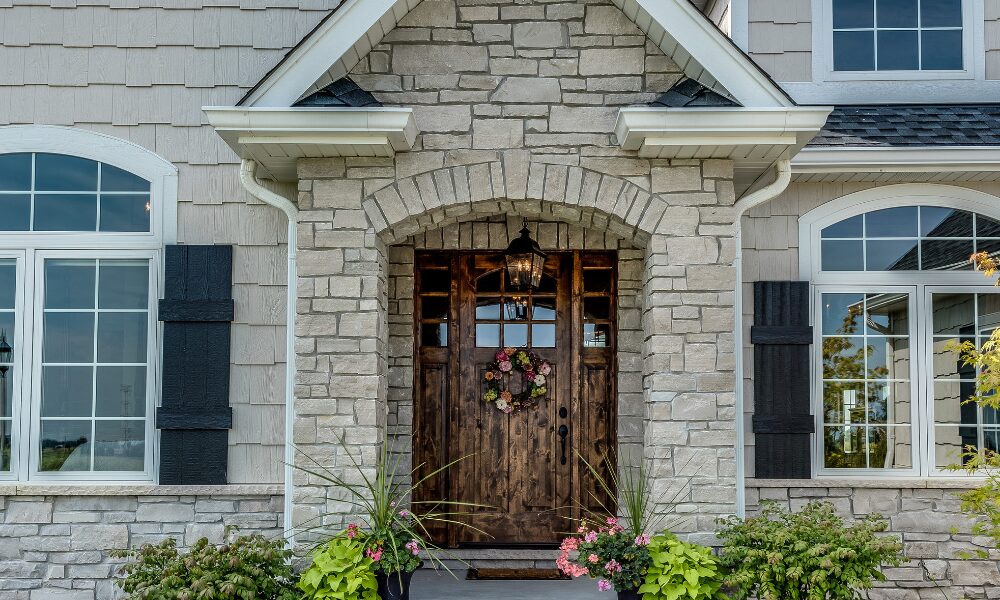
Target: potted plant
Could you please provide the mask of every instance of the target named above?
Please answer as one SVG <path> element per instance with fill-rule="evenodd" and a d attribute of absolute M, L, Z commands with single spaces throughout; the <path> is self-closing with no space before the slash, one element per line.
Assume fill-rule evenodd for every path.
<path fill-rule="evenodd" d="M 655 551 L 659 554 L 667 545 L 667 534 L 656 536 L 651 535 L 664 517 L 653 514 L 658 506 L 664 515 L 672 512 L 677 499 L 685 488 L 676 489 L 673 497 L 665 499 L 665 493 L 654 499 L 650 462 L 645 460 L 637 466 L 623 468 L 620 472 L 613 461 L 604 457 L 604 474 L 580 456 L 581 460 L 605 497 L 612 499 L 606 505 L 597 494 L 590 492 L 590 502 L 579 502 L 585 516 L 575 534 L 562 540 L 557 566 L 563 573 L 576 577 L 587 575 L 598 580 L 598 588 L 602 591 L 615 590 L 621 600 L 637 600 L 656 560 L 650 546 L 656 540 Z M 587 507 L 597 505 L 597 511 Z M 667 562 L 660 556 L 660 564 Z"/>
<path fill-rule="evenodd" d="M 483 532 L 465 523 L 455 520 L 456 512 L 441 512 L 440 507 L 483 507 L 476 504 L 444 500 L 417 502 L 412 500 L 413 493 L 422 485 L 467 457 L 460 458 L 418 478 L 419 465 L 407 472 L 400 467 L 401 456 L 389 456 L 387 444 L 382 444 L 373 476 L 369 475 L 356 460 L 341 439 L 341 446 L 349 458 L 360 484 L 353 484 L 306 455 L 307 466 L 295 466 L 343 493 L 343 501 L 354 506 L 360 516 L 361 524 L 352 524 L 314 551 L 312 567 L 302 576 L 308 598 L 342 598 L 331 593 L 332 584 L 342 585 L 340 574 L 347 573 L 351 580 L 360 582 L 353 589 L 354 596 L 344 596 L 344 600 L 360 597 L 366 600 L 371 582 L 381 600 L 408 600 L 412 573 L 423 564 L 422 555 L 433 564 L 451 572 L 437 555 L 444 552 L 431 541 L 428 526 L 431 522 L 453 523 Z M 302 530 L 326 532 L 326 526 L 307 524 Z M 325 515 L 320 515 L 309 522 L 323 521 Z M 419 510 L 427 504 L 432 510 Z M 336 562 L 329 560 L 331 556 L 339 557 Z"/>

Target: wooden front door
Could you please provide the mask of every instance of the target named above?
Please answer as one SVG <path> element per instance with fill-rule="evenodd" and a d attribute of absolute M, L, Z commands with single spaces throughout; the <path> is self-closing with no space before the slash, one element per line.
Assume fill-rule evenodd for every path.
<path fill-rule="evenodd" d="M 454 525 L 443 525 L 434 532 L 435 542 L 444 545 L 526 546 L 556 544 L 566 532 L 576 528 L 571 519 L 580 517 L 580 501 L 593 508 L 607 499 L 598 493 L 577 452 L 597 466 L 615 446 L 616 418 L 615 402 L 616 256 L 613 252 L 578 252 L 550 253 L 540 289 L 526 294 L 509 291 L 502 257 L 497 253 L 435 252 L 417 253 L 415 280 L 414 464 L 420 477 L 442 465 L 466 457 L 424 487 L 415 501 L 446 499 L 481 504 L 490 508 L 465 509 L 459 519 L 482 531 Z M 506 414 L 483 400 L 483 378 L 499 349 L 506 347 L 529 348 L 552 366 L 545 397 L 536 408 Z M 516 370 L 509 383 L 513 392 L 522 390 L 523 380 Z"/>

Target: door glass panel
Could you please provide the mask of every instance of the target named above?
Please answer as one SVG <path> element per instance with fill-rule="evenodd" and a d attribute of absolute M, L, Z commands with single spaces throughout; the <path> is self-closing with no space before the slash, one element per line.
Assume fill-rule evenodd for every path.
<path fill-rule="evenodd" d="M 913 451 L 911 423 L 914 390 L 910 384 L 910 342 L 909 295 L 896 293 L 856 294 L 820 294 L 823 368 L 824 467 L 830 469 L 867 468 L 874 469 L 908 469 L 913 467 Z"/>
<path fill-rule="evenodd" d="M 556 345 L 556 338 L 555 340 L 556 329 L 554 324 L 537 323 L 532 324 L 531 337 L 532 335 L 531 346 L 537 348 L 554 348 Z"/>
<path fill-rule="evenodd" d="M 86 260 L 45 259 L 44 264 L 44 316 L 42 336 L 42 371 L 39 454 L 41 471 L 143 471 L 145 458 L 145 424 L 147 393 L 149 303 L 149 264 L 147 260 L 94 259 Z"/>
<path fill-rule="evenodd" d="M 450 307 L 450 302 L 448 297 L 444 296 L 426 296 L 421 299 L 421 318 L 428 319 L 447 320 Z"/>
<path fill-rule="evenodd" d="M 523 347 L 528 346 L 528 324 L 516 324 L 506 323 L 503 329 L 503 346 L 508 347 Z"/>
<path fill-rule="evenodd" d="M 584 323 L 584 347 L 608 347 L 610 344 L 610 328 L 608 325 L 589 323 Z"/>
<path fill-rule="evenodd" d="M 500 320 L 501 311 L 500 298 L 481 298 L 477 300 L 476 312 L 475 315 L 477 319 L 490 320 Z"/>
<path fill-rule="evenodd" d="M 584 292 L 606 293 L 611 291 L 612 279 L 612 270 L 608 269 L 583 269 L 583 286 Z"/>
<path fill-rule="evenodd" d="M 476 334 L 476 346 L 490 348 L 500 347 L 500 324 L 476 324 L 475 328 Z"/>
<path fill-rule="evenodd" d="M 556 316 L 556 303 L 555 298 L 540 298 L 536 297 L 533 301 L 532 318 L 536 321 L 540 321 L 555 320 Z"/>
<path fill-rule="evenodd" d="M 14 394 L 14 381 L 18 379 L 18 374 L 14 369 L 12 362 L 0 362 L 0 472 L 10 471 L 12 455 L 12 422 Z M 14 359 L 20 350 L 15 343 L 15 329 L 17 317 L 15 309 L 17 279 L 16 278 L 16 261 L 12 259 L 0 259 L 0 336 L 12 349 Z M 4 163 L 0 159 L 0 184 L 2 184 Z"/>
<path fill-rule="evenodd" d="M 429 347 L 446 347 L 448 344 L 448 327 L 447 323 L 425 323 L 421 325 L 421 345 Z"/>

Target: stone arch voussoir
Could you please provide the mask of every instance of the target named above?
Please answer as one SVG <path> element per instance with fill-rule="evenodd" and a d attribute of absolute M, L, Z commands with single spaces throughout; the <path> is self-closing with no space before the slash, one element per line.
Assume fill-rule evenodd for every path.
<path fill-rule="evenodd" d="M 505 213 L 529 216 L 542 212 L 542 205 L 548 205 L 553 215 L 571 223 L 578 223 L 597 229 L 606 229 L 640 247 L 644 246 L 661 225 L 668 205 L 662 198 L 627 180 L 581 167 L 529 162 L 526 153 L 522 156 L 505 156 L 503 160 L 442 168 L 401 179 L 367 197 L 362 205 L 374 231 L 386 245 L 397 243 L 416 233 L 458 221 Z"/>

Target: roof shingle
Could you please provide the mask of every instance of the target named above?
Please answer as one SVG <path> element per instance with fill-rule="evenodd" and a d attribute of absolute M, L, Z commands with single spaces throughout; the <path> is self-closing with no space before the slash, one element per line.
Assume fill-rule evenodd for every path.
<path fill-rule="evenodd" d="M 982 105 L 892 105 L 870 106 L 840 106 L 835 108 L 824 127 L 810 143 L 809 147 L 889 147 L 942 146 L 1000 146 L 1000 104 Z"/>

